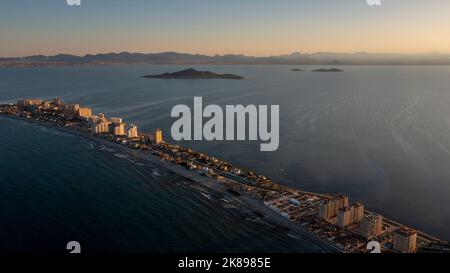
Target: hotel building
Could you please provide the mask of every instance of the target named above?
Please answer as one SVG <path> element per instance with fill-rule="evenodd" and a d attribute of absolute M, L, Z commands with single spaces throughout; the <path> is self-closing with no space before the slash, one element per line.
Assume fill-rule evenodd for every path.
<path fill-rule="evenodd" d="M 158 145 L 162 143 L 163 142 L 163 138 L 162 131 L 161 129 L 157 129 L 155 132 L 155 143 Z"/>
<path fill-rule="evenodd" d="M 92 116 L 92 111 L 90 108 L 86 107 L 80 107 L 80 105 L 78 104 L 68 104 L 70 105 L 65 105 L 64 109 L 64 113 L 71 116 L 83 118 L 87 120 L 88 119 Z"/>
<path fill-rule="evenodd" d="M 319 217 L 324 220 L 333 224 L 336 224 L 338 211 L 343 208 L 348 207 L 348 196 L 339 195 L 324 203 L 320 204 L 319 209 Z"/>
<path fill-rule="evenodd" d="M 64 109 L 64 113 L 68 115 L 73 115 L 73 116 L 77 115 L 80 108 L 80 105 L 78 104 L 67 104 L 69 105 L 65 105 Z"/>
<path fill-rule="evenodd" d="M 92 110 L 89 108 L 85 107 L 83 108 L 79 108 L 78 111 L 78 117 L 83 117 L 81 118 L 89 119 L 92 115 Z"/>
<path fill-rule="evenodd" d="M 361 222 L 364 216 L 364 206 L 360 203 L 356 203 L 349 207 L 341 208 L 338 212 L 337 221 L 337 225 L 342 228 L 346 227 L 347 226 Z"/>
<path fill-rule="evenodd" d="M 414 230 L 406 228 L 402 228 L 394 232 L 393 239 L 393 249 L 402 253 L 413 253 L 416 251 L 417 245 L 417 232 Z"/>
<path fill-rule="evenodd" d="M 93 115 L 88 120 L 92 127 L 92 132 L 95 134 L 103 134 L 111 132 L 110 131 L 110 127 L 109 129 L 111 123 L 108 121 L 103 113 L 101 113 L 97 116 Z"/>
<path fill-rule="evenodd" d="M 17 101 L 17 105 L 20 107 L 25 107 L 40 106 L 42 104 L 42 100 L 38 99 L 20 99 Z"/>
<path fill-rule="evenodd" d="M 383 217 L 380 215 L 376 214 L 372 214 L 363 218 L 363 219 L 360 226 L 360 235 L 368 240 L 381 234 L 383 230 Z"/>
<path fill-rule="evenodd" d="M 127 128 L 127 137 L 130 139 L 137 138 L 138 136 L 138 130 L 137 126 L 136 126 L 132 124 Z"/>
<path fill-rule="evenodd" d="M 125 130 L 125 124 L 123 123 L 112 122 L 110 126 L 111 128 L 111 133 L 115 136 L 124 136 L 126 135 Z"/>
<path fill-rule="evenodd" d="M 110 123 L 108 122 L 101 122 L 93 125 L 93 129 L 92 131 L 96 134 L 100 134 L 109 133 L 109 127 Z"/>

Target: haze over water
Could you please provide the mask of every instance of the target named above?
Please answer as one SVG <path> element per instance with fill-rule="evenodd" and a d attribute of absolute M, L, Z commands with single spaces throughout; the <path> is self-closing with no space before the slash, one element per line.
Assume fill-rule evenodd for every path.
<path fill-rule="evenodd" d="M 162 128 L 166 137 L 170 137 L 170 128 L 173 121 L 170 117 L 171 108 L 177 104 L 193 105 L 193 96 L 202 96 L 205 104 L 280 104 L 280 147 L 277 152 L 265 153 L 259 151 L 259 142 L 187 142 L 182 144 L 226 160 L 241 167 L 254 169 L 280 183 L 306 190 L 329 193 L 343 192 L 349 195 L 352 201 L 363 201 L 367 208 L 446 240 L 450 239 L 450 126 L 450 67 L 408 66 L 343 66 L 344 73 L 316 73 L 308 72 L 316 67 L 303 67 L 304 72 L 291 72 L 292 66 L 195 66 L 201 70 L 242 75 L 246 80 L 177 80 L 143 79 L 142 75 L 177 71 L 190 66 L 138 66 L 130 67 L 0 68 L 0 101 L 6 102 L 25 97 L 49 98 L 60 97 L 67 102 L 79 102 L 109 116 L 119 116 L 149 132 L 158 127 Z M 208 234 L 213 230 L 232 233 L 217 237 L 217 247 L 192 247 L 185 250 L 202 250 L 209 249 L 242 250 L 225 243 L 229 235 L 255 240 L 247 249 L 270 251 L 276 246 L 287 251 L 306 250 L 283 235 L 262 245 L 257 243 L 270 232 L 260 228 L 249 228 L 252 224 L 243 221 L 237 228 L 229 221 L 207 216 L 211 212 L 229 214 L 221 208 L 203 208 L 205 201 L 193 191 L 169 186 L 151 178 L 146 168 L 126 164 L 119 158 L 88 149 L 89 141 L 40 131 L 37 127 L 18 125 L 1 118 L 2 128 L 13 128 L 14 133 L 8 132 L 0 135 L 2 144 L 0 152 L 15 158 L 11 162 L 6 155 L 1 158 L 0 176 L 8 178 L 0 183 L 0 199 L 8 209 L 3 219 L 16 215 L 16 224 L 23 224 L 23 233 L 29 229 L 22 220 L 50 223 L 73 223 L 76 216 L 62 212 L 76 208 L 75 203 L 66 203 L 56 191 L 61 191 L 70 196 L 75 186 L 78 198 L 85 200 L 110 200 L 98 211 L 96 206 L 79 208 L 77 219 L 88 222 L 101 215 L 95 225 L 106 226 L 114 225 L 114 219 L 107 216 L 118 202 L 124 207 L 123 221 L 128 221 L 128 212 L 139 210 L 144 214 L 158 214 L 148 218 L 134 214 L 136 230 L 151 218 L 154 228 L 140 232 L 150 235 L 149 241 L 165 239 L 154 235 L 168 227 L 176 216 L 192 210 L 202 215 L 213 228 L 209 229 L 201 225 L 191 225 L 181 228 L 183 222 L 175 229 L 182 233 L 199 232 L 200 241 L 211 239 Z M 49 177 L 36 184 L 34 173 L 48 177 L 47 170 L 55 170 L 55 165 L 67 165 L 61 169 L 73 171 L 64 174 L 64 180 Z M 177 236 L 166 236 L 169 243 L 160 248 L 136 247 L 141 250 L 179 250 L 181 246 L 174 246 Z M 32 213 L 40 209 L 39 204 L 63 218 L 46 221 L 47 213 Z M 124 245 L 110 247 L 117 250 L 134 249 L 124 241 Z M 38 154 L 49 160 L 39 160 L 39 164 L 26 164 L 27 160 L 35 162 Z M 107 174 L 117 172 L 118 167 L 123 173 L 122 178 Z M 61 206 L 61 214 L 51 210 L 53 205 Z M 168 189 L 156 194 L 152 187 Z M 12 230 L 3 227 L 3 231 L 18 235 Z M 83 235 L 97 233 L 87 229 Z M 105 175 L 95 175 L 96 170 L 100 170 Z M 36 131 L 36 140 L 29 135 Z M 169 182 L 176 178 L 164 176 Z M 170 213 L 163 205 L 171 206 Z M 161 219 L 162 210 L 168 211 Z M 237 215 L 233 221 L 241 222 Z M 76 162 L 68 157 L 78 157 Z M 117 236 L 114 231 L 107 236 Z M 129 201 L 136 197 L 138 201 Z"/>

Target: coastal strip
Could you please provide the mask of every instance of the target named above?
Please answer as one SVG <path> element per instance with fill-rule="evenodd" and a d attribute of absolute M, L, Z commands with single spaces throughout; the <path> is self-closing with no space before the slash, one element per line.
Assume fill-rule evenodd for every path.
<path fill-rule="evenodd" d="M 322 247 L 323 252 L 371 252 L 367 248 L 368 241 L 376 241 L 380 246 L 382 252 L 397 253 L 417 252 L 437 244 L 442 245 L 440 240 L 432 236 L 405 226 L 382 216 L 364 209 L 364 205 L 360 203 L 349 204 L 348 196 L 342 195 L 333 196 L 303 191 L 275 183 L 268 178 L 251 170 L 242 169 L 222 160 L 164 141 L 162 131 L 158 129 L 152 134 L 139 133 L 137 126 L 123 122 L 122 118 L 108 118 L 101 114 L 94 116 L 90 108 L 82 107 L 78 104 L 65 104 L 59 99 L 48 101 L 37 99 L 23 99 L 14 104 L 0 105 L 0 114 L 54 127 L 86 137 L 120 149 L 124 152 L 162 167 L 189 180 L 232 199 L 272 223 L 283 226 Z"/>

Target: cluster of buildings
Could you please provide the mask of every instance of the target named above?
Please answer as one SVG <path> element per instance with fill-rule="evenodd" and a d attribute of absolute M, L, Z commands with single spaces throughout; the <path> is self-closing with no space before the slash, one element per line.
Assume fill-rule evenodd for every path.
<path fill-rule="evenodd" d="M 108 120 L 102 112 L 97 116 L 93 115 L 88 118 L 88 121 L 91 127 L 91 131 L 95 134 L 111 134 L 117 137 L 126 137 L 130 139 L 135 139 L 139 138 L 138 130 L 137 126 L 131 124 L 127 125 L 127 124 L 123 122 L 122 118 L 113 117 Z"/>
<path fill-rule="evenodd" d="M 284 193 L 274 198 L 264 201 L 265 205 L 279 213 L 285 217 L 293 221 L 300 221 L 305 218 L 309 216 L 314 216 L 317 212 L 317 207 L 320 202 L 320 198 L 316 196 L 308 194 L 292 193 Z"/>
<path fill-rule="evenodd" d="M 25 108 L 34 107 L 38 107 L 42 105 L 43 101 L 39 99 L 19 99 L 17 102 L 17 106 L 20 107 Z"/>
<path fill-rule="evenodd" d="M 55 98 L 55 99 L 47 101 L 39 99 L 19 99 L 17 102 L 17 106 L 24 109 L 31 110 L 54 111 L 61 112 L 68 117 L 74 118 L 77 117 L 82 118 L 87 120 L 88 118 L 92 116 L 92 110 L 86 107 L 82 107 L 78 104 L 64 104 L 59 98 Z"/>
<path fill-rule="evenodd" d="M 364 205 L 360 203 L 355 203 L 349 206 L 349 201 L 348 196 L 341 195 L 337 195 L 329 200 L 322 202 L 319 206 L 319 218 L 327 222 L 340 227 L 343 228 L 360 223 L 364 220 L 365 222 L 364 213 Z M 373 231 L 370 229 L 369 233 Z"/>
<path fill-rule="evenodd" d="M 102 112 L 98 116 L 93 114 L 92 108 L 87 107 L 83 107 L 79 104 L 65 104 L 58 98 L 46 101 L 39 99 L 19 99 L 17 102 L 17 107 L 30 113 L 39 114 L 56 114 L 65 120 L 73 120 L 73 119 L 85 122 L 89 127 L 91 132 L 98 135 L 107 134 L 116 137 L 122 137 L 131 140 L 138 140 L 142 137 L 139 134 L 137 125 L 132 124 L 128 124 L 124 122 L 122 118 L 115 117 L 107 118 Z M 163 135 L 161 130 L 157 129 L 154 134 L 153 137 L 154 142 L 159 145 L 163 142 Z"/>
<path fill-rule="evenodd" d="M 321 202 L 319 206 L 319 218 L 329 223 L 337 226 L 343 229 L 356 230 L 359 235 L 367 240 L 373 239 L 381 235 L 385 232 L 384 227 L 384 220 L 382 215 L 371 213 L 365 213 L 363 204 L 359 203 L 355 203 L 349 206 L 348 196 L 338 195 L 326 201 Z M 392 249 L 395 251 L 403 253 L 411 253 L 417 251 L 417 231 L 404 227 L 396 228 L 391 237 Z"/>
<path fill-rule="evenodd" d="M 344 228 L 351 225 L 360 223 L 362 220 L 364 216 L 364 208 L 363 204 L 359 203 L 354 203 L 353 205 L 346 207 L 344 207 L 338 210 L 337 221 L 337 225 L 342 228 Z"/>
<path fill-rule="evenodd" d="M 83 107 L 78 104 L 64 104 L 59 98 L 55 98 L 53 101 L 43 101 L 39 99 L 24 99 L 18 100 L 17 105 L 20 107 L 27 109 L 33 109 L 58 111 L 68 118 L 77 118 L 88 122 L 91 127 L 91 131 L 95 134 L 111 134 L 118 137 L 126 137 L 130 139 L 135 139 L 139 137 L 137 126 L 131 124 L 129 125 L 125 124 L 121 118 L 114 118 L 107 119 L 104 114 L 100 113 L 98 116 L 94 115 L 92 109 L 88 107 Z"/>
<path fill-rule="evenodd" d="M 56 99 L 46 101 L 39 99 L 20 99 L 16 102 L 18 107 L 26 110 L 30 110 L 53 111 L 60 112 L 69 117 L 78 117 L 88 119 L 92 114 L 92 110 L 86 107 L 82 107 L 78 104 L 66 104 L 62 102 L 60 98 L 54 98 Z"/>
<path fill-rule="evenodd" d="M 355 223 L 359 220 L 361 216 L 360 209 L 361 208 L 360 204 L 355 204 L 349 207 L 349 201 L 347 196 L 342 195 L 338 195 L 329 200 L 322 202 L 319 207 L 319 218 L 320 218 L 327 222 L 341 227 L 345 227 Z M 362 211 L 364 210 L 362 207 Z"/>
<path fill-rule="evenodd" d="M 64 114 L 65 114 L 68 116 L 74 117 L 78 117 L 86 120 L 90 118 L 92 115 L 92 111 L 90 108 L 86 107 L 82 107 L 78 104 L 67 104 L 69 105 L 64 105 L 63 110 Z"/>

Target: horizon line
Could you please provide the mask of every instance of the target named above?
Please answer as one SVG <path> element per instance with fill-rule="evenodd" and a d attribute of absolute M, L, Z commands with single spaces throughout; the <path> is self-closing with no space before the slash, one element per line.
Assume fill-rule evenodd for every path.
<path fill-rule="evenodd" d="M 49 54 L 45 54 L 41 53 L 24 55 L 16 56 L 0 56 L 0 58 L 23 58 L 37 56 L 44 56 L 49 57 L 61 55 L 70 55 L 78 57 L 83 57 L 91 55 L 121 54 L 125 53 L 132 54 L 158 54 L 171 53 L 192 55 L 196 55 L 212 57 L 221 56 L 241 56 L 259 58 L 265 58 L 285 56 L 295 56 L 296 54 L 301 55 L 328 54 L 357 55 L 355 54 L 378 55 L 399 55 L 408 56 L 431 55 L 450 55 L 450 52 L 424 52 L 408 53 L 386 52 L 378 52 L 356 51 L 351 52 L 335 51 L 324 51 L 304 52 L 294 51 L 290 53 L 284 53 L 268 55 L 248 55 L 240 53 L 219 53 L 211 54 L 193 53 L 177 51 L 172 51 L 167 51 L 142 52 L 136 51 L 113 51 L 107 52 L 85 53 L 78 54 L 76 53 L 70 53 L 62 52 Z"/>

